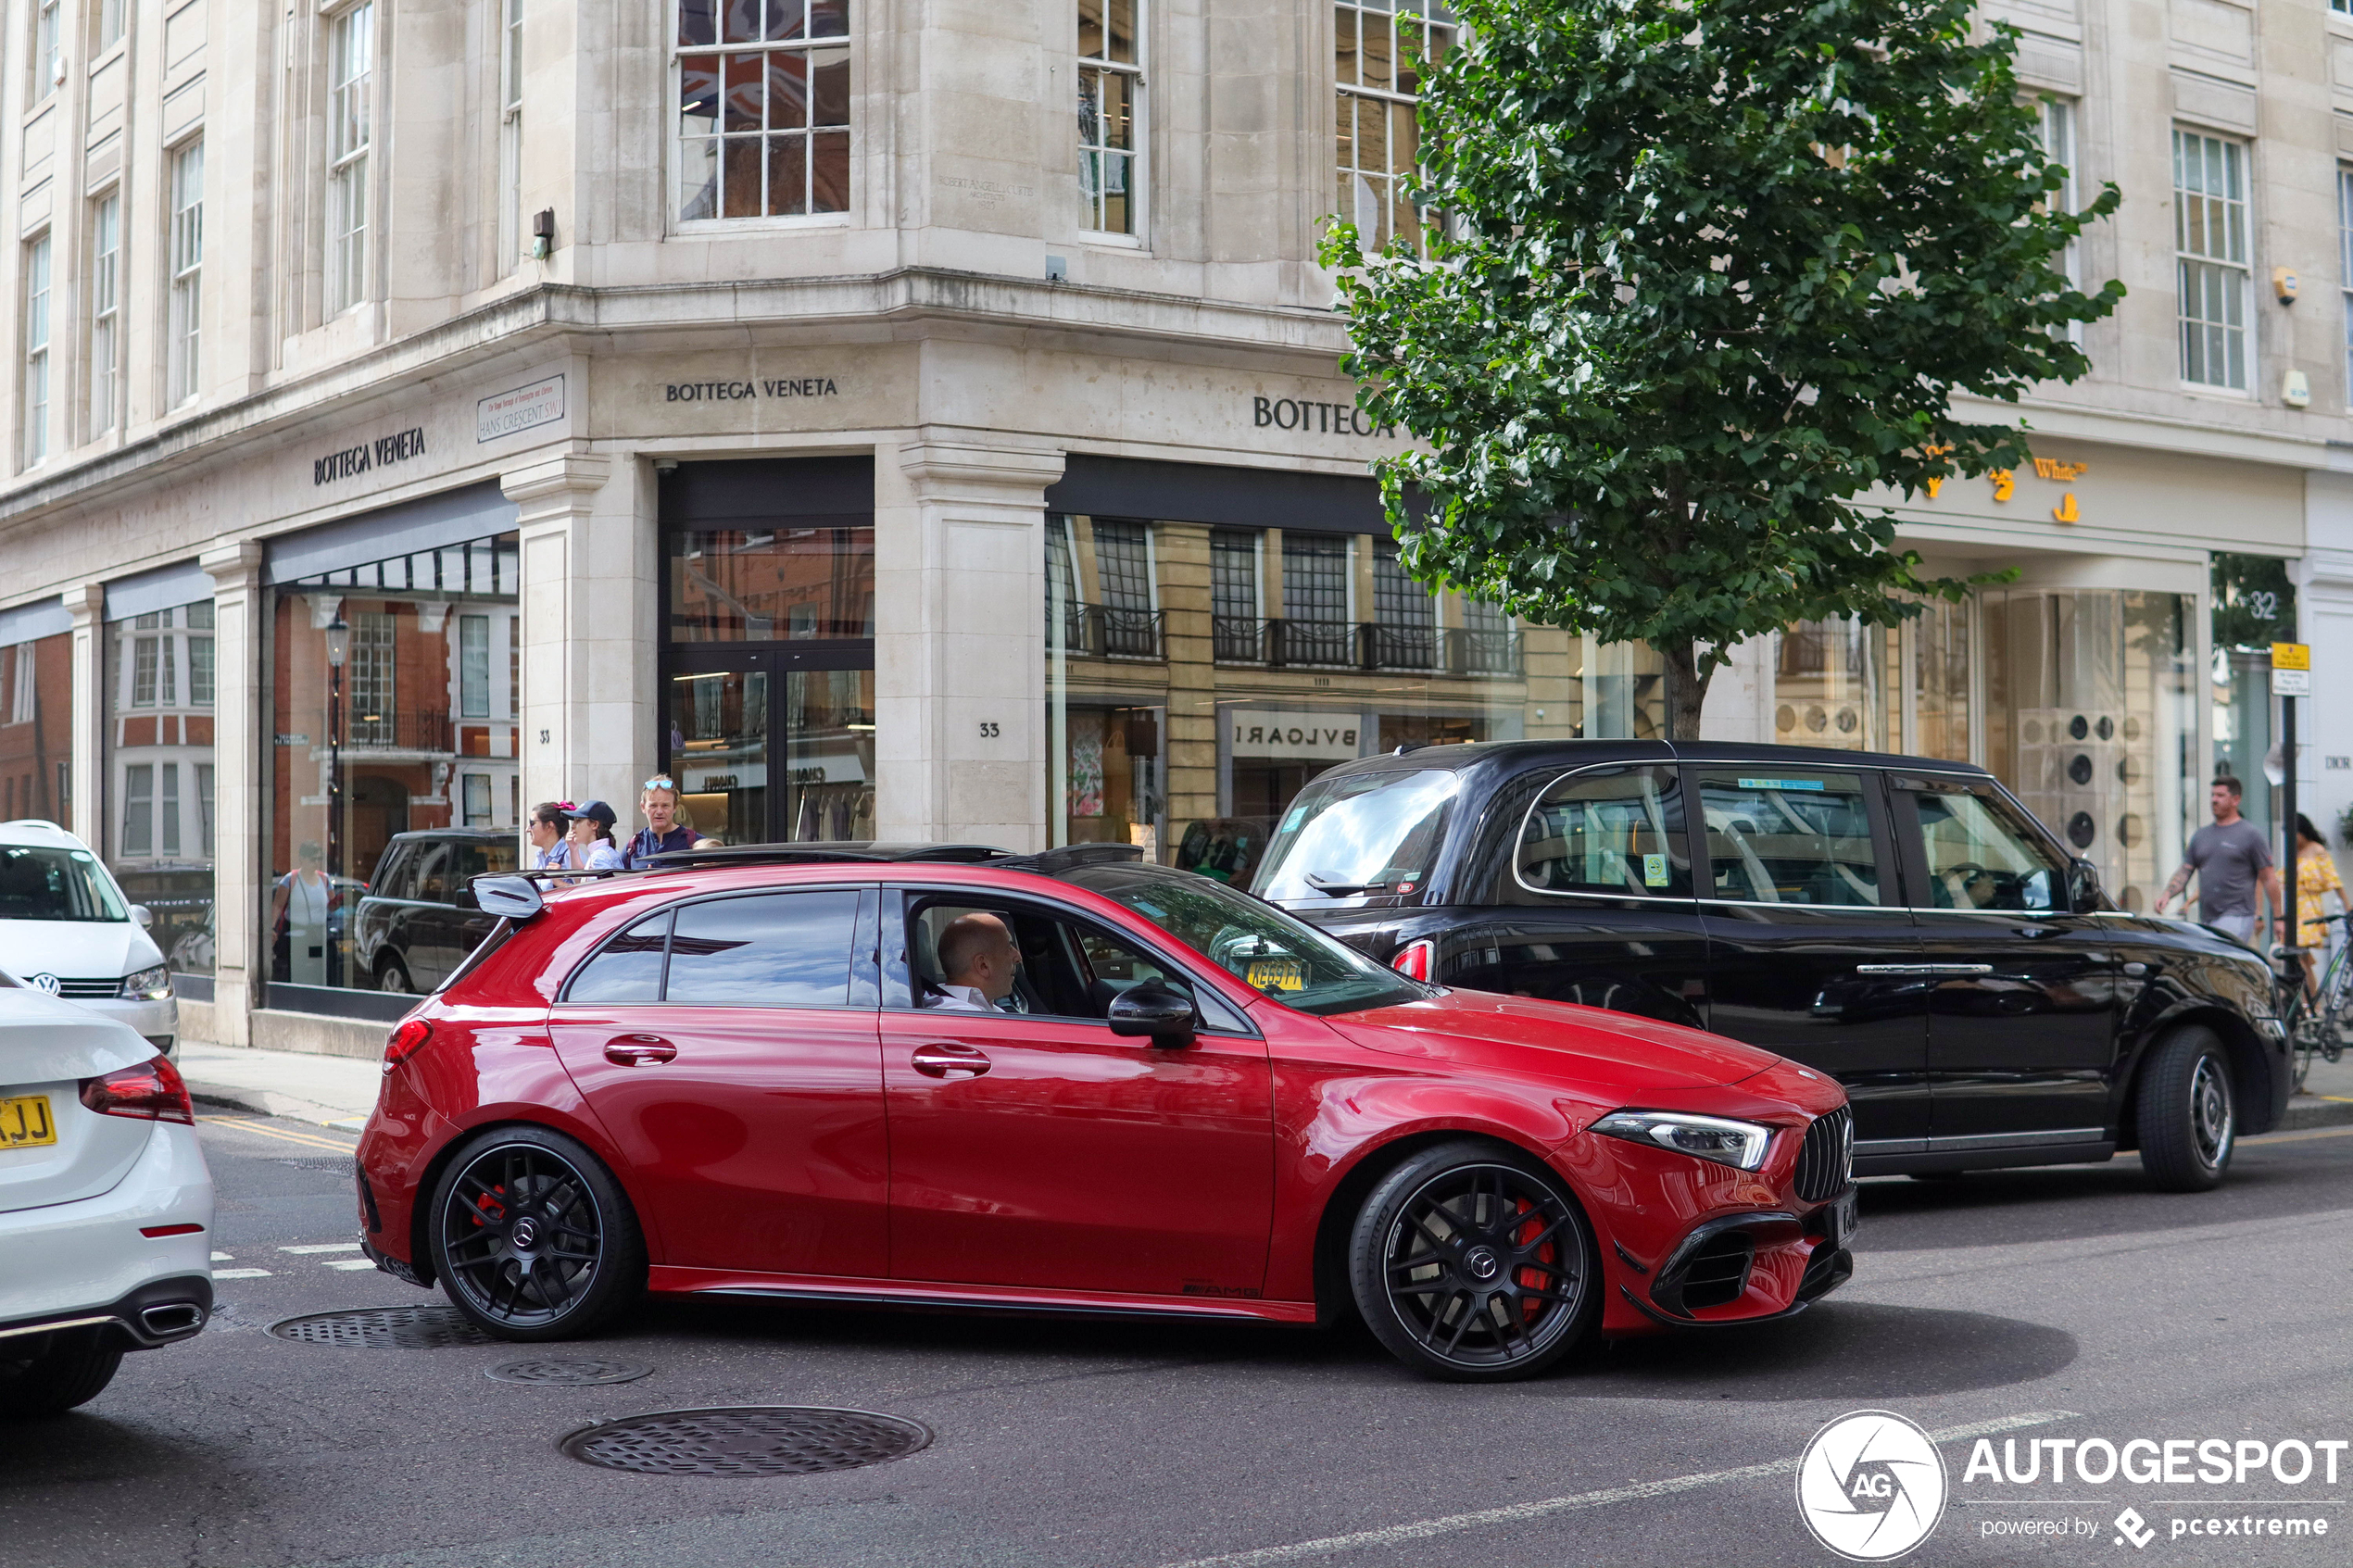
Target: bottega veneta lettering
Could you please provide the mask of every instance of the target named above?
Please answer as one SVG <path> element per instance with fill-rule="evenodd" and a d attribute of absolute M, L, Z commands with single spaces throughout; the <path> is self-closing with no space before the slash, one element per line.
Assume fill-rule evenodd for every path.
<path fill-rule="evenodd" d="M 758 381 L 724 381 L 666 384 L 666 402 L 693 402 L 828 396 L 838 395 L 837 383 L 832 378 L 823 376 Z"/>
<path fill-rule="evenodd" d="M 314 460 L 314 487 L 422 456 L 426 450 L 422 428 L 414 428 L 329 454 Z"/>
<path fill-rule="evenodd" d="M 1254 425 L 1260 428 L 1270 427 L 1319 433 L 1394 436 L 1395 425 L 1377 422 L 1362 409 L 1348 404 L 1257 396 L 1252 399 Z"/>

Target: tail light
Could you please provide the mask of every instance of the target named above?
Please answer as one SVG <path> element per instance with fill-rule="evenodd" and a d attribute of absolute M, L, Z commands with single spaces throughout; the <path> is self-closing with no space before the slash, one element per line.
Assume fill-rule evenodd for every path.
<path fill-rule="evenodd" d="M 390 1035 L 383 1060 L 383 1072 L 389 1073 L 425 1044 L 431 1035 L 431 1023 L 421 1018 L 410 1018 L 401 1022 Z"/>
<path fill-rule="evenodd" d="M 1433 939 L 1422 938 L 1407 943 L 1392 960 L 1390 967 L 1409 978 L 1425 984 L 1433 982 L 1435 964 L 1435 945 Z"/>
<path fill-rule="evenodd" d="M 169 1060 L 159 1055 L 146 1062 L 81 1082 L 79 1097 L 85 1107 L 100 1114 L 194 1124 L 193 1102 L 183 1080 Z"/>

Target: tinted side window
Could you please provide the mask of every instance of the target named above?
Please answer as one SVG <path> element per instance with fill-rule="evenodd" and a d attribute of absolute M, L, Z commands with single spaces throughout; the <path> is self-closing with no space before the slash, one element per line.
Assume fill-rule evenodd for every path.
<path fill-rule="evenodd" d="M 388 847 L 380 862 L 371 884 L 371 892 L 378 897 L 388 898 L 409 897 L 409 873 L 414 859 L 413 846 L 407 844 L 396 844 Z"/>
<path fill-rule="evenodd" d="M 565 997 L 569 1002 L 654 1002 L 660 998 L 665 947 L 671 915 L 666 909 L 639 921 L 610 940 L 573 977 Z"/>
<path fill-rule="evenodd" d="M 1927 906 L 1942 909 L 2047 912 L 2060 909 L 2066 887 L 2066 872 L 1996 796 L 1956 789 L 1916 793 L 1928 875 Z"/>
<path fill-rule="evenodd" d="M 1782 770 L 1752 773 L 1702 771 L 1700 782 L 1713 897 L 1730 901 L 1819 906 L 1878 905 L 1881 901 L 1881 877 L 1870 823 L 1867 786 L 1861 775 Z"/>
<path fill-rule="evenodd" d="M 1692 876 L 1679 771 L 1672 768 L 1637 767 L 1573 774 L 1558 780 L 1541 795 L 1525 820 L 1516 851 L 1516 872 L 1523 884 L 1536 891 L 1687 898 L 1692 896 Z"/>
<path fill-rule="evenodd" d="M 475 875 L 512 872 L 517 866 L 517 850 L 513 843 L 465 843 L 454 847 L 457 864 L 456 884 L 460 886 Z"/>
<path fill-rule="evenodd" d="M 441 842 L 429 842 L 411 851 L 407 866 L 414 884 L 405 896 L 422 901 L 434 903 L 449 903 L 449 880 L 447 872 L 448 844 Z"/>
<path fill-rule="evenodd" d="M 1027 907 L 983 906 L 941 901 L 924 904 L 912 919 L 910 934 L 918 1007 L 937 1008 L 949 999 L 948 986 L 964 983 L 941 968 L 942 937 L 955 922 L 969 916 L 984 916 L 1003 923 L 1019 955 L 1010 993 L 996 1002 L 996 1010 L 1063 1018 L 1101 1020 L 1120 992 L 1149 980 L 1167 984 L 1190 995 L 1195 991 L 1189 979 L 1099 926 L 1048 917 Z M 1302 966 L 1286 957 L 1278 960 L 1294 988 Z"/>
<path fill-rule="evenodd" d="M 714 900 L 678 908 L 672 937 L 665 1000 L 672 1002 L 789 1008 L 837 1008 L 849 1006 L 849 970 L 860 900 L 856 890 L 812 891 Z"/>

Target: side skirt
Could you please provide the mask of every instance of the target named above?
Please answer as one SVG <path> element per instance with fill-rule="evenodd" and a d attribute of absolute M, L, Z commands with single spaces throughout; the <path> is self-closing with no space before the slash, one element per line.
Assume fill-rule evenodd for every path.
<path fill-rule="evenodd" d="M 1252 1300 L 1226 1298 L 1164 1297 L 1089 1292 L 1023 1291 L 1009 1287 L 749 1273 L 712 1269 L 657 1265 L 648 1270 L 648 1289 L 657 1293 L 769 1298 L 813 1305 L 891 1307 L 1109 1318 L 1170 1318 L 1313 1325 L 1316 1318 L 1313 1302 Z"/>

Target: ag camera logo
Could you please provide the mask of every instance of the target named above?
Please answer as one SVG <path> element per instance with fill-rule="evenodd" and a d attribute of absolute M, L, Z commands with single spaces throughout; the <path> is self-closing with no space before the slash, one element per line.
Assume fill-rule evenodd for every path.
<path fill-rule="evenodd" d="M 1801 1457 L 1795 1498 L 1807 1528 L 1825 1548 L 1852 1562 L 1879 1562 L 1899 1558 L 1927 1539 L 1940 1521 L 1947 1501 L 1948 1480 L 1943 1458 L 1921 1427 L 1901 1416 L 1883 1411 L 1861 1411 L 1840 1417 L 1818 1431 Z"/>

